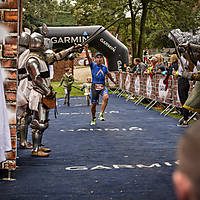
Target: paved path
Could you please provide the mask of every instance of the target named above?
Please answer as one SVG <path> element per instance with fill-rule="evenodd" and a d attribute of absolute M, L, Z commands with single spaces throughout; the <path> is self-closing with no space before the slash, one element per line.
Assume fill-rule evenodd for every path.
<path fill-rule="evenodd" d="M 74 70 L 74 77 L 76 81 L 82 82 L 86 82 L 88 77 L 91 77 L 91 74 L 90 67 L 85 67 L 83 68 L 79 68 Z"/>
<path fill-rule="evenodd" d="M 89 125 L 90 119 L 90 109 L 86 104 L 84 97 L 73 97 L 69 108 L 63 106 L 63 99 L 58 100 L 59 108 L 59 115 L 57 119 L 53 119 L 53 111 L 51 111 L 51 117 L 50 126 L 44 136 L 44 141 L 45 145 L 51 147 L 52 151 L 50 157 L 46 158 L 34 158 L 30 156 L 30 151 L 24 150 L 19 151 L 18 168 L 15 175 L 16 181 L 12 182 L 6 182 L 0 181 L 0 186 L 1 200 L 44 199 L 52 200 L 56 199 L 61 200 L 148 200 L 175 200 L 171 179 L 171 175 L 176 165 L 176 160 L 174 155 L 176 143 L 182 133 L 183 129 L 176 127 L 177 120 L 169 117 L 161 117 L 158 112 L 152 110 L 148 111 L 141 105 L 136 106 L 133 102 L 125 102 L 125 98 L 119 98 L 114 95 L 110 95 L 110 100 L 105 113 L 106 121 L 103 122 L 98 120 L 96 126 L 92 127 Z M 96 111 L 100 111 L 100 106 L 98 106 Z"/>

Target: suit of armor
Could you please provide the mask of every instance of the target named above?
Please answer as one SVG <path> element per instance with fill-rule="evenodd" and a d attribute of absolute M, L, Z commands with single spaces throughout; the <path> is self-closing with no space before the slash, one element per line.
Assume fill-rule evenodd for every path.
<path fill-rule="evenodd" d="M 27 140 L 28 128 L 28 124 L 30 123 L 31 117 L 31 112 L 28 106 L 29 96 L 32 86 L 31 82 L 28 78 L 28 76 L 25 67 L 25 63 L 27 59 L 30 52 L 30 51 L 31 50 L 27 49 L 30 41 L 30 34 L 23 32 L 20 37 L 19 42 L 20 48 L 20 55 L 18 61 L 18 82 L 19 80 L 17 95 L 17 129 L 18 137 L 20 138 L 19 147 L 22 149 L 30 149 L 32 148 L 32 144 Z"/>
<path fill-rule="evenodd" d="M 33 145 L 32 156 L 39 156 L 44 157 L 49 156 L 48 152 L 51 150 L 42 146 L 41 147 L 43 132 L 48 128 L 49 122 L 48 115 L 49 117 L 49 108 L 44 105 L 43 100 L 42 102 L 43 97 L 51 98 L 55 98 L 55 93 L 53 89 L 50 84 L 50 76 L 49 69 L 48 65 L 52 64 L 56 61 L 61 60 L 70 55 L 70 54 L 79 50 L 81 46 L 76 46 L 62 51 L 58 53 L 45 54 L 45 40 L 44 36 L 38 33 L 35 32 L 31 34 L 29 50 L 30 48 L 30 53 L 27 58 L 25 67 L 29 78 L 32 84 L 32 88 L 30 92 L 29 101 L 29 107 L 33 112 L 33 119 L 31 123 Z"/>

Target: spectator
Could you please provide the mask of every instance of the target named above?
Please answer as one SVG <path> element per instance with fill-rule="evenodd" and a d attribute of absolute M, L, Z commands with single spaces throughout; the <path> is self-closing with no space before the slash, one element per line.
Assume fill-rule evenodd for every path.
<path fill-rule="evenodd" d="M 167 62 L 166 69 L 166 71 L 162 72 L 163 75 L 167 75 L 166 76 L 163 82 L 165 85 L 165 92 L 167 90 L 168 86 L 168 81 L 170 74 L 170 70 L 172 63 L 171 62 Z"/>
<path fill-rule="evenodd" d="M 130 67 L 127 67 L 126 70 L 126 72 L 130 73 L 131 70 Z"/>
<path fill-rule="evenodd" d="M 133 64 L 131 64 L 130 67 L 130 72 L 133 73 L 136 71 L 136 66 Z"/>
<path fill-rule="evenodd" d="M 170 59 L 171 61 L 172 62 L 168 62 L 168 64 L 166 68 L 166 76 L 164 81 L 163 81 L 166 86 L 165 87 L 165 91 L 167 90 L 168 86 L 168 80 L 170 75 L 174 75 L 172 74 L 178 70 L 178 58 L 176 54 L 172 54 Z"/>
<path fill-rule="evenodd" d="M 167 75 L 170 76 L 168 75 L 172 75 L 172 73 L 170 73 L 171 68 L 172 64 L 172 62 L 168 62 L 166 66 Z M 173 70 L 172 69 L 172 71 L 173 71 Z"/>
<path fill-rule="evenodd" d="M 144 74 L 148 74 L 152 75 L 153 70 L 154 71 L 157 61 L 156 57 L 152 57 L 150 60 L 150 63 L 144 73 Z"/>
<path fill-rule="evenodd" d="M 178 58 L 176 54 L 172 54 L 170 58 L 171 64 L 170 68 L 169 69 L 169 75 L 173 75 L 172 74 L 173 71 L 177 71 L 178 69 Z"/>
<path fill-rule="evenodd" d="M 148 50 L 146 48 L 144 51 L 144 57 L 143 55 L 144 59 L 144 63 L 147 64 L 148 64 L 148 59 L 147 61 L 148 54 Z"/>
<path fill-rule="evenodd" d="M 200 185 L 200 159 L 199 161 L 200 155 L 200 121 L 196 121 L 190 128 L 186 129 L 185 133 L 182 136 L 178 144 L 177 149 L 177 159 L 179 160 L 179 164 L 172 177 L 173 178 L 174 188 L 176 195 L 178 200 L 199 200 L 200 198 L 200 189 L 199 191 Z"/>
<path fill-rule="evenodd" d="M 142 63 L 140 58 L 135 58 L 134 60 L 134 64 L 136 68 L 135 72 L 133 73 L 138 75 L 139 73 L 140 75 L 143 74 L 146 69 L 146 66 L 143 62 Z"/>
<path fill-rule="evenodd" d="M 188 61 L 184 58 L 183 54 L 181 57 L 181 61 L 178 70 L 178 93 L 181 104 L 183 106 L 186 101 L 187 100 L 190 87 L 189 81 L 188 79 L 183 77 L 183 69 L 182 64 L 183 64 L 185 69 L 188 69 Z M 176 125 L 182 127 L 186 127 L 188 126 L 188 122 L 187 121 L 189 117 L 189 110 L 186 110 L 188 109 L 182 107 L 181 110 L 181 114 L 183 115 L 184 119 L 180 121 L 180 123 Z M 174 70 L 173 74 L 177 73 Z"/>
<path fill-rule="evenodd" d="M 64 93 L 65 93 L 64 98 L 64 104 L 65 106 L 67 102 L 69 108 L 70 104 L 70 98 L 71 88 L 74 81 L 74 78 L 72 74 L 72 69 L 66 68 L 66 72 L 63 76 L 59 85 L 59 87 L 61 87 L 63 83 Z"/>
<path fill-rule="evenodd" d="M 155 57 L 157 61 L 155 68 L 154 72 L 155 70 L 155 73 L 161 73 L 165 71 L 166 71 L 165 67 L 163 63 L 163 56 L 160 54 L 156 54 Z"/>

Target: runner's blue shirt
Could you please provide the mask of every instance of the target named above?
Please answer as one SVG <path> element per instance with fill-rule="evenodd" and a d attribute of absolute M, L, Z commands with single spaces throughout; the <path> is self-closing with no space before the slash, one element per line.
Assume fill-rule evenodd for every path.
<path fill-rule="evenodd" d="M 104 65 L 99 66 L 94 62 L 93 62 L 90 64 L 89 65 L 91 69 L 92 77 L 92 83 L 106 84 L 105 83 L 105 77 L 106 73 L 108 75 L 109 73 L 107 67 Z"/>

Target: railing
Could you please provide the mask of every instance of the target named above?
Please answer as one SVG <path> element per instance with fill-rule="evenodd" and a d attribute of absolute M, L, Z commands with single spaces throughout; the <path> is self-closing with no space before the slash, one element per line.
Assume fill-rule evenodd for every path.
<path fill-rule="evenodd" d="M 127 96 L 127 101 L 131 98 L 135 98 L 136 100 L 135 104 L 140 104 L 144 99 L 148 99 L 149 103 L 146 107 L 146 109 L 151 109 L 155 104 L 159 103 L 167 105 L 163 111 L 162 110 L 161 114 L 165 113 L 165 115 L 167 115 L 173 110 L 178 107 L 181 107 L 181 105 L 178 94 L 178 78 L 173 76 L 170 76 L 168 80 L 168 86 L 167 88 L 165 83 L 164 85 L 165 76 L 161 75 L 162 74 L 148 75 L 136 75 L 132 73 L 122 72 L 111 72 L 112 77 L 117 81 L 117 85 L 115 85 L 110 81 L 108 79 L 108 86 L 116 90 L 112 93 L 117 93 L 118 96 L 122 96 L 124 94 L 128 95 Z M 194 82 L 190 81 L 190 89 L 189 93 L 192 91 L 193 87 L 193 83 Z"/>

